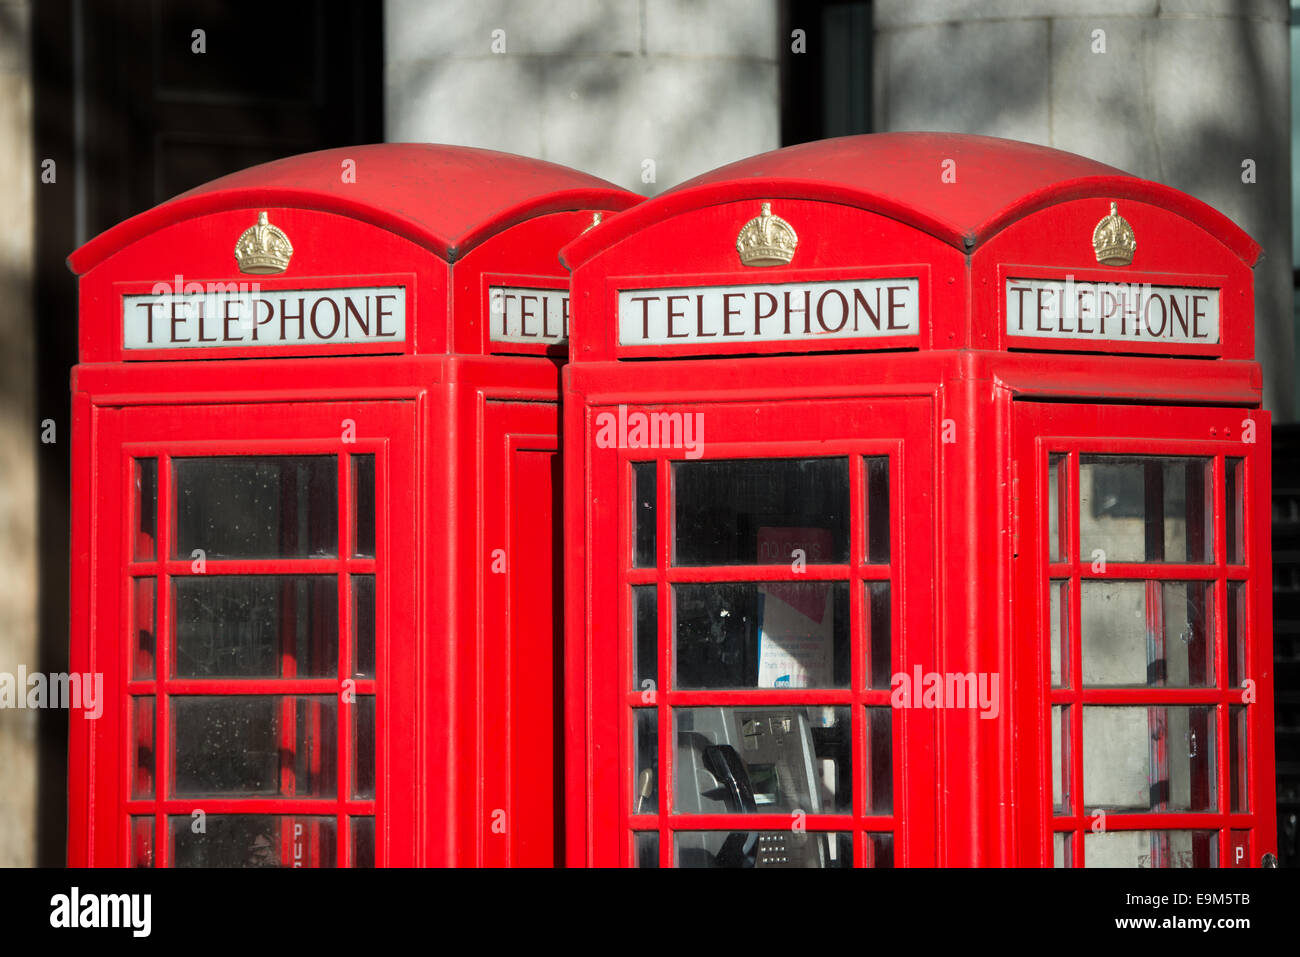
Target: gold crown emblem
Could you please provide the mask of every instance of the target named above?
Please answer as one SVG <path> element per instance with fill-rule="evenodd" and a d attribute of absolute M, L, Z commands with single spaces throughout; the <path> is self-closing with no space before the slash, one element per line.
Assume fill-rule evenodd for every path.
<path fill-rule="evenodd" d="M 798 240 L 794 230 L 789 223 L 771 213 L 771 202 L 763 202 L 759 216 L 751 220 L 741 229 L 736 242 L 736 248 L 742 265 L 759 267 L 789 264 L 793 256 Z"/>
<path fill-rule="evenodd" d="M 249 274 L 267 274 L 284 272 L 287 268 L 294 249 L 285 233 L 277 227 L 269 224 L 267 212 L 263 211 L 258 214 L 258 222 L 243 232 L 236 243 L 234 254 L 241 272 Z"/>
<path fill-rule="evenodd" d="M 1128 222 L 1118 214 L 1116 202 L 1110 202 L 1110 213 L 1096 225 L 1093 235 L 1093 245 L 1098 263 L 1108 265 L 1130 265 L 1136 248 L 1136 241 L 1134 231 Z"/>

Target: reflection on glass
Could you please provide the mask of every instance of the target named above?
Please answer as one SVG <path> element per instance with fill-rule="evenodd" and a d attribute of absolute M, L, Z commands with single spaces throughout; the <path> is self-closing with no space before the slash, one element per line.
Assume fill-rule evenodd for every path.
<path fill-rule="evenodd" d="M 816 459 L 758 459 L 675 462 L 673 468 L 675 522 L 673 548 L 675 565 L 792 564 L 802 558 L 804 564 L 848 563 L 849 496 L 848 460 L 844 458 Z"/>
<path fill-rule="evenodd" d="M 337 466 L 334 456 L 242 456 L 177 458 L 173 460 L 177 530 L 174 557 L 189 559 L 194 549 L 201 549 L 207 560 L 228 559 L 313 558 L 337 555 L 338 523 Z"/>
<path fill-rule="evenodd" d="M 1064 542 L 1066 533 L 1066 524 L 1061 507 L 1065 499 L 1064 491 L 1066 454 L 1062 453 L 1049 454 L 1048 492 L 1049 562 L 1060 562 L 1065 552 Z"/>
<path fill-rule="evenodd" d="M 1090 563 L 1099 549 L 1107 562 L 1172 562 L 1205 563 L 1213 560 L 1213 510 L 1209 497 L 1212 484 L 1210 458 L 1104 455 L 1080 455 L 1080 557 Z"/>
<path fill-rule="evenodd" d="M 1049 636 L 1051 688 L 1068 686 L 1064 673 L 1069 657 L 1069 646 L 1066 639 L 1069 634 L 1069 581 L 1051 581 L 1049 585 Z"/>
<path fill-rule="evenodd" d="M 338 647 L 337 579 L 333 576 L 245 575 L 204 575 L 173 578 L 176 677 L 217 678 L 325 677 L 338 674 Z"/>
<path fill-rule="evenodd" d="M 374 695 L 357 695 L 353 712 L 353 739 L 352 744 L 353 766 L 353 796 L 358 799 L 373 799 L 375 795 L 376 735 L 376 703 Z"/>
<path fill-rule="evenodd" d="M 1069 798 L 1069 706 L 1052 705 L 1051 712 L 1052 771 L 1053 812 L 1057 814 L 1069 813 L 1071 802 Z"/>
<path fill-rule="evenodd" d="M 1058 868 L 1068 868 L 1072 866 L 1072 857 L 1071 836 L 1070 832 L 1053 832 L 1053 867 Z"/>
<path fill-rule="evenodd" d="M 1225 458 L 1225 480 L 1226 556 L 1228 564 L 1243 564 L 1245 560 L 1244 527 L 1244 458 Z"/>
<path fill-rule="evenodd" d="M 894 867 L 893 850 L 893 833 L 869 833 L 865 835 L 867 842 L 866 852 L 867 856 L 866 866 L 873 868 L 890 868 Z"/>
<path fill-rule="evenodd" d="M 865 727 L 867 764 L 865 768 L 864 779 L 866 790 L 864 797 L 865 814 L 889 815 L 893 812 L 892 796 L 893 790 L 892 765 L 892 709 L 887 707 L 867 707 L 866 712 L 867 721 Z"/>
<path fill-rule="evenodd" d="M 135 487 L 135 500 L 136 530 L 134 537 L 133 556 L 136 561 L 152 560 L 156 553 L 157 517 L 157 460 L 153 458 L 134 460 L 133 467 Z"/>
<path fill-rule="evenodd" d="M 891 687 L 892 637 L 892 618 L 890 594 L 890 583 L 886 581 L 867 582 L 865 592 L 866 632 L 864 639 L 868 657 L 867 666 L 866 687 L 874 689 L 887 689 Z"/>
<path fill-rule="evenodd" d="M 354 639 L 354 676 L 359 677 L 374 677 L 376 673 L 376 655 L 375 634 L 376 626 L 375 575 L 352 575 L 351 579 L 353 594 L 352 623 Z"/>
<path fill-rule="evenodd" d="M 680 831 L 675 833 L 675 861 L 678 868 L 852 868 L 852 836 L 846 833 L 783 830 L 778 831 Z"/>
<path fill-rule="evenodd" d="M 1244 582 L 1230 580 L 1227 584 L 1226 617 L 1226 638 L 1228 658 L 1229 684 L 1234 688 L 1241 688 L 1246 676 L 1246 645 L 1248 633 L 1246 615 L 1246 586 Z"/>
<path fill-rule="evenodd" d="M 1213 585 L 1209 582 L 1153 581 L 1086 581 L 1081 584 L 1082 646 L 1083 685 L 1088 686 L 1204 687 L 1213 685 Z"/>
<path fill-rule="evenodd" d="M 808 814 L 850 812 L 852 783 L 852 739 L 848 707 L 840 706 L 684 707 L 673 710 L 676 751 L 674 806 L 675 813 L 789 813 L 799 809 Z M 886 776 L 873 772 L 873 780 L 881 780 Z"/>
<path fill-rule="evenodd" d="M 195 833 L 190 815 L 178 815 L 167 818 L 172 840 L 172 864 L 177 867 L 263 868 L 334 867 L 337 861 L 336 818 L 328 816 L 236 814 L 207 814 L 203 831 Z"/>
<path fill-rule="evenodd" d="M 153 678 L 156 647 L 156 578 L 134 578 L 132 582 L 132 617 L 134 637 L 134 653 L 132 657 L 132 677 L 137 680 Z"/>
<path fill-rule="evenodd" d="M 350 817 L 350 824 L 352 836 L 352 849 L 351 866 L 355 868 L 375 868 L 375 821 L 373 817 L 366 816 Z"/>
<path fill-rule="evenodd" d="M 641 868 L 659 868 L 659 835 L 657 831 L 639 831 L 633 833 L 636 859 L 636 867 Z"/>
<path fill-rule="evenodd" d="M 134 757 L 131 790 L 132 798 L 151 798 L 154 792 L 155 756 L 155 698 L 151 696 L 139 696 L 130 698 L 131 739 L 134 743 Z"/>
<path fill-rule="evenodd" d="M 633 463 L 634 483 L 634 567 L 654 567 L 656 563 L 657 521 L 657 466 L 655 462 Z"/>
<path fill-rule="evenodd" d="M 867 562 L 873 564 L 887 564 L 890 559 L 889 459 L 885 456 L 867 457 L 864 462 L 867 498 L 867 505 L 865 518 L 867 538 Z"/>
<path fill-rule="evenodd" d="M 174 795 L 181 798 L 206 796 L 315 797 L 335 796 L 337 749 L 337 695 L 306 696 L 286 695 L 232 695 L 228 696 L 178 696 L 171 699 L 173 736 Z"/>
<path fill-rule="evenodd" d="M 375 557 L 375 527 L 376 519 L 375 496 L 375 454 L 359 454 L 351 456 L 354 497 L 354 512 L 353 516 L 355 533 L 354 554 L 359 557 Z"/>
<path fill-rule="evenodd" d="M 1235 705 L 1229 707 L 1229 751 L 1230 811 L 1235 812 L 1249 812 L 1248 792 L 1247 739 L 1247 707 L 1242 705 Z"/>
<path fill-rule="evenodd" d="M 847 687 L 849 683 L 849 591 L 845 582 L 733 582 L 673 585 L 675 686 L 682 689 L 723 688 L 788 688 Z"/>
<path fill-rule="evenodd" d="M 632 802 L 634 814 L 654 814 L 658 812 L 659 770 L 658 711 L 653 708 L 634 708 L 635 759 Z"/>
<path fill-rule="evenodd" d="M 1177 830 L 1110 830 L 1096 833 L 1090 830 L 1084 833 L 1085 867 L 1164 868 L 1200 868 L 1217 866 L 1217 832 L 1210 830 L 1195 831 Z"/>
<path fill-rule="evenodd" d="M 130 821 L 130 833 L 129 866 L 137 868 L 150 868 L 154 866 L 154 846 L 155 820 L 153 816 L 131 816 Z"/>
<path fill-rule="evenodd" d="M 634 691 L 652 691 L 658 688 L 658 640 L 657 587 L 653 585 L 632 587 L 634 603 Z"/>
<path fill-rule="evenodd" d="M 1083 706 L 1083 798 L 1087 813 L 1099 808 L 1111 812 L 1143 812 L 1166 811 L 1210 812 L 1216 810 L 1214 708 L 1207 706 Z"/>

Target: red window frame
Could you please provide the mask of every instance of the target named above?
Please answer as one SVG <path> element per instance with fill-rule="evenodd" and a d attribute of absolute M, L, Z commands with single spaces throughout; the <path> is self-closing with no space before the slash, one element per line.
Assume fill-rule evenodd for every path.
<path fill-rule="evenodd" d="M 282 866 L 314 863 L 347 866 L 353 863 L 353 819 L 373 820 L 375 865 L 413 863 L 415 843 L 414 798 L 415 628 L 414 409 L 404 401 L 265 405 L 167 405 L 101 410 L 97 451 L 96 577 L 91 622 L 118 622 L 115 631 L 91 625 L 91 666 L 105 673 L 105 719 L 95 729 L 90 769 L 94 791 L 95 832 L 117 838 L 92 849 L 92 862 L 130 866 L 135 851 L 149 849 L 152 866 L 169 866 L 172 854 L 171 819 L 193 813 L 275 815 L 305 824 L 306 846 L 294 839 L 293 828 L 281 826 L 278 854 Z M 204 575 L 317 575 L 337 577 L 338 665 L 332 677 L 176 678 L 172 668 L 173 581 L 197 574 L 191 557 L 174 555 L 173 461 L 184 456 L 330 455 L 337 465 L 338 553 L 330 558 L 205 559 Z M 171 698 L 192 695 L 335 695 L 335 754 L 310 754 L 311 762 L 336 761 L 334 793 L 326 797 L 177 797 L 174 793 Z M 375 576 L 375 676 L 353 676 L 352 578 L 355 574 Z M 352 725 L 358 697 L 375 695 L 375 798 L 353 797 Z M 374 455 L 375 557 L 354 556 L 352 455 Z M 151 559 L 136 559 L 134 549 L 138 497 L 134 493 L 134 464 L 139 459 L 157 460 L 156 538 Z M 133 581 L 141 578 L 154 580 L 154 656 L 152 678 L 134 678 Z M 153 725 L 144 735 L 154 744 L 151 797 L 133 797 L 136 750 L 142 739 L 133 726 L 133 701 L 152 697 Z M 336 823 L 333 861 L 325 860 L 310 817 L 333 817 Z M 294 698 L 286 697 L 280 707 L 292 710 Z M 151 834 L 138 822 L 152 818 Z"/>
<path fill-rule="evenodd" d="M 1018 754 L 1018 784 L 1027 821 L 1020 843 L 1022 862 L 1053 866 L 1055 834 L 1064 834 L 1069 866 L 1086 866 L 1086 835 L 1103 831 L 1214 831 L 1213 844 L 1194 845 L 1193 866 L 1257 866 L 1263 854 L 1275 851 L 1271 658 L 1270 437 L 1268 413 L 1251 409 L 1132 406 L 1095 406 L 1018 402 L 1015 411 L 1015 480 L 1017 487 L 1015 646 L 1015 704 L 1019 740 L 1029 742 L 1032 752 Z M 1081 454 L 1209 458 L 1212 544 L 1207 563 L 1106 561 L 1103 567 L 1081 555 L 1079 476 Z M 1104 581 L 1202 581 L 1211 584 L 1214 683 L 1206 686 L 1087 686 L 1082 683 L 1081 583 Z M 1214 708 L 1213 811 L 1107 811 L 1103 816 L 1083 803 L 1083 708 L 1103 706 L 1206 706 Z M 1237 625 L 1243 652 L 1240 673 L 1254 682 L 1254 702 L 1245 701 L 1242 687 L 1230 685 L 1227 600 L 1229 584 L 1239 582 L 1244 594 L 1244 620 Z M 1228 563 L 1225 462 L 1238 458 L 1242 466 L 1241 563 Z M 1051 687 L 1050 586 L 1068 581 L 1062 687 Z M 1232 810 L 1230 720 L 1238 707 L 1246 719 L 1245 778 L 1239 785 L 1246 808 Z M 1054 813 L 1051 708 L 1065 705 L 1069 734 L 1062 748 L 1065 812 Z M 1059 561 L 1050 561 L 1049 475 L 1051 458 L 1059 455 L 1058 534 L 1063 536 Z M 1148 609 L 1147 631 L 1164 632 L 1160 609 Z M 1153 867 L 1172 864 L 1152 854 Z M 1161 741 L 1150 759 L 1159 764 Z"/>
<path fill-rule="evenodd" d="M 894 866 L 932 865 L 937 855 L 934 711 L 890 708 L 893 812 L 866 814 L 866 707 L 891 707 L 889 679 L 865 689 L 866 660 L 864 590 L 870 581 L 890 582 L 891 670 L 911 672 L 914 664 L 931 671 L 935 659 L 933 441 L 929 399 L 845 400 L 774 404 L 726 403 L 627 406 L 627 412 L 703 413 L 706 429 L 702 456 L 694 460 L 849 458 L 850 559 L 847 564 L 808 564 L 798 573 L 789 564 L 688 566 L 672 565 L 672 466 L 686 460 L 683 449 L 603 449 L 589 443 L 590 502 L 616 502 L 616 508 L 588 507 L 591 556 L 616 555 L 614 562 L 592 562 L 588 598 L 593 619 L 589 628 L 588 715 L 591 835 L 590 861 L 598 865 L 636 865 L 636 830 L 659 833 L 659 866 L 673 867 L 675 830 L 790 831 L 790 813 L 674 814 L 674 708 L 698 706 L 847 706 L 853 735 L 851 812 L 808 814 L 804 823 L 809 832 L 846 832 L 852 836 L 854 867 L 871 866 L 873 834 L 891 833 Z M 673 685 L 672 586 L 677 583 L 803 581 L 847 581 L 850 595 L 850 686 L 846 688 L 676 690 Z M 875 456 L 889 456 L 890 562 L 868 565 L 864 516 L 867 498 L 864 459 Z M 657 645 L 659 685 L 648 698 L 634 686 L 634 585 L 657 585 Z M 658 710 L 659 813 L 635 815 L 635 710 L 651 706 Z M 634 568 L 635 463 L 656 463 L 656 566 Z M 618 407 L 592 407 L 587 410 L 588 436 L 595 436 L 595 415 Z"/>

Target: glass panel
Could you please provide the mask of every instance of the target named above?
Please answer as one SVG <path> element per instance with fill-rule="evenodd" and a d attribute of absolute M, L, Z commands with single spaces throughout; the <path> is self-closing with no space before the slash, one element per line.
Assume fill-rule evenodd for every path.
<path fill-rule="evenodd" d="M 376 628 L 375 575 L 351 575 L 353 601 L 352 614 L 354 666 L 353 671 L 355 677 L 374 677 L 376 673 L 376 656 L 375 633 Z"/>
<path fill-rule="evenodd" d="M 1053 832 L 1053 867 L 1058 868 L 1068 868 L 1072 866 L 1071 832 Z"/>
<path fill-rule="evenodd" d="M 887 564 L 890 560 L 889 460 L 887 456 L 869 457 L 864 460 L 867 500 L 865 523 L 867 538 L 867 562 L 873 564 Z"/>
<path fill-rule="evenodd" d="M 745 706 L 680 708 L 674 710 L 676 752 L 674 812 L 681 813 L 849 813 L 851 805 L 852 754 L 849 707 L 807 706 L 780 706 L 764 708 Z"/>
<path fill-rule="evenodd" d="M 894 867 L 893 852 L 893 836 L 889 833 L 870 833 L 864 836 L 867 841 L 866 853 L 867 855 L 866 866 L 874 868 L 890 868 Z"/>
<path fill-rule="evenodd" d="M 375 868 L 375 821 L 373 817 L 351 817 L 350 822 L 352 837 L 352 849 L 351 866 L 355 868 Z"/>
<path fill-rule="evenodd" d="M 1204 563 L 1212 561 L 1213 510 L 1208 499 L 1211 483 L 1211 459 L 1112 455 L 1080 455 L 1080 559 L 1095 562 L 1094 549 L 1103 553 L 1106 562 L 1171 562 Z"/>
<path fill-rule="evenodd" d="M 1229 724 L 1228 731 L 1230 751 L 1229 776 L 1230 790 L 1230 810 L 1234 812 L 1249 812 L 1248 790 L 1247 707 L 1239 705 L 1229 707 Z"/>
<path fill-rule="evenodd" d="M 892 618 L 890 584 L 887 580 L 866 583 L 865 600 L 866 624 L 865 645 L 867 652 L 867 664 L 866 687 L 874 689 L 887 689 L 891 687 L 892 673 Z"/>
<path fill-rule="evenodd" d="M 1064 676 L 1070 659 L 1068 639 L 1069 631 L 1069 581 L 1051 581 L 1049 585 L 1049 636 L 1051 688 L 1068 687 L 1069 683 Z"/>
<path fill-rule="evenodd" d="M 850 641 L 848 587 L 844 582 L 739 582 L 673 585 L 675 625 L 675 687 L 682 689 L 721 688 L 807 688 L 848 686 Z"/>
<path fill-rule="evenodd" d="M 152 560 L 156 553 L 157 517 L 157 460 L 153 458 L 134 460 L 135 502 L 136 526 L 133 547 L 133 556 L 136 561 Z"/>
<path fill-rule="evenodd" d="M 867 707 L 866 712 L 867 722 L 865 726 L 867 764 L 864 770 L 864 781 L 866 788 L 864 804 L 866 814 L 888 815 L 893 813 L 892 796 L 892 709 L 887 707 Z M 829 771 L 834 774 L 834 767 Z"/>
<path fill-rule="evenodd" d="M 653 708 L 634 709 L 635 758 L 633 788 L 633 814 L 658 814 L 658 798 L 659 788 L 658 711 Z"/>
<path fill-rule="evenodd" d="M 154 848 L 155 820 L 153 816 L 131 816 L 130 821 L 130 866 L 138 868 L 150 868 L 154 866 Z"/>
<path fill-rule="evenodd" d="M 805 564 L 848 563 L 849 514 L 848 461 L 845 457 L 813 459 L 761 459 L 678 462 L 673 464 L 675 522 L 674 531 L 674 564 L 682 565 L 793 564 L 798 558 L 794 550 L 802 550 Z"/>
<path fill-rule="evenodd" d="M 176 677 L 221 678 L 325 677 L 338 675 L 338 648 L 337 579 L 333 576 L 242 575 L 236 576 L 201 575 L 174 578 L 175 673 Z"/>
<path fill-rule="evenodd" d="M 633 834 L 636 859 L 636 867 L 641 868 L 659 868 L 659 835 L 657 831 L 638 831 Z"/>
<path fill-rule="evenodd" d="M 1217 832 L 1209 830 L 1197 831 L 1183 831 L 1127 830 L 1123 831 L 1085 832 L 1084 839 L 1085 866 L 1089 868 L 1104 867 L 1149 868 L 1184 868 L 1217 866 Z"/>
<path fill-rule="evenodd" d="M 132 618 L 134 638 L 133 642 L 132 677 L 137 680 L 150 679 L 154 676 L 154 664 L 156 648 L 156 578 L 133 578 L 132 583 Z"/>
<path fill-rule="evenodd" d="M 1225 479 L 1226 555 L 1228 564 L 1245 564 L 1244 523 L 1244 458 L 1225 458 Z"/>
<path fill-rule="evenodd" d="M 1048 479 L 1048 522 L 1049 562 L 1060 562 L 1066 553 L 1065 538 L 1067 531 L 1066 516 L 1062 515 L 1061 505 L 1065 500 L 1065 465 L 1068 455 L 1061 453 L 1049 454 Z"/>
<path fill-rule="evenodd" d="M 1082 646 L 1083 685 L 1088 686 L 1206 687 L 1214 685 L 1213 644 L 1213 583 L 1205 582 L 1147 581 L 1086 581 L 1081 584 Z"/>
<path fill-rule="evenodd" d="M 1068 814 L 1071 807 L 1069 783 L 1070 766 L 1069 735 L 1070 730 L 1068 706 L 1052 705 L 1051 711 L 1052 772 L 1053 814 Z"/>
<path fill-rule="evenodd" d="M 337 555 L 338 522 L 337 467 L 334 456 L 234 456 L 173 459 L 177 529 L 175 557 L 189 560 L 194 549 L 202 549 L 207 559 L 319 558 Z"/>
<path fill-rule="evenodd" d="M 361 557 L 375 557 L 376 508 L 375 503 L 375 456 L 371 454 L 359 454 L 351 456 L 354 503 L 354 512 L 353 517 L 355 534 L 354 555 Z"/>
<path fill-rule="evenodd" d="M 174 740 L 175 797 L 228 796 L 336 797 L 337 725 L 337 696 L 242 695 L 238 696 L 184 696 L 171 699 Z"/>
<path fill-rule="evenodd" d="M 375 798 L 376 732 L 376 700 L 374 695 L 358 695 L 353 709 L 353 739 L 352 744 L 353 766 L 353 796 L 358 799 L 371 799 Z"/>
<path fill-rule="evenodd" d="M 172 840 L 172 864 L 177 867 L 237 868 L 334 867 L 337 861 L 336 818 L 327 816 L 233 815 L 209 814 L 202 818 L 180 815 L 168 817 Z"/>
<path fill-rule="evenodd" d="M 134 755 L 131 791 L 132 798 L 151 798 L 154 792 L 155 756 L 155 727 L 156 705 L 154 696 L 131 697 L 131 738 L 134 742 Z"/>
<path fill-rule="evenodd" d="M 852 837 L 848 833 L 791 831 L 684 831 L 675 833 L 675 861 L 678 868 L 852 868 Z"/>
<path fill-rule="evenodd" d="M 1226 634 L 1228 659 L 1229 685 L 1234 688 L 1242 687 L 1246 674 L 1246 643 L 1247 639 L 1246 602 L 1246 587 L 1244 582 L 1229 581 L 1227 585 Z"/>
<path fill-rule="evenodd" d="M 656 563 L 657 529 L 657 464 L 653 462 L 633 463 L 635 488 L 634 493 L 634 567 L 654 567 Z"/>
<path fill-rule="evenodd" d="M 634 673 L 634 690 L 645 692 L 655 690 L 658 686 L 657 587 L 653 585 L 633 586 L 634 614 L 634 646 L 635 650 Z"/>
<path fill-rule="evenodd" d="M 1177 811 L 1202 812 L 1215 811 L 1214 708 L 1209 706 L 1083 706 L 1083 779 L 1084 803 L 1089 813 L 1098 807 L 1111 812 Z"/>

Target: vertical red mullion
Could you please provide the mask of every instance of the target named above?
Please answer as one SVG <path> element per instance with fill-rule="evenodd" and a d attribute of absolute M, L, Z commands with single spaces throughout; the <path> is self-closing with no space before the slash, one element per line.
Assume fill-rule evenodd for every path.
<path fill-rule="evenodd" d="M 866 531 L 866 493 L 863 454 L 851 454 L 849 461 L 850 524 L 850 681 L 851 694 L 850 721 L 852 747 L 851 756 L 851 793 L 853 797 L 851 811 L 855 819 L 851 834 L 855 867 L 867 866 L 866 833 L 861 827 L 861 818 L 871 806 L 871 796 L 868 792 L 870 777 L 865 772 L 867 757 L 867 725 L 863 691 L 867 677 L 866 657 L 867 653 L 864 591 L 867 586 L 863 574 L 868 545 Z M 896 457 L 891 455 L 888 461 L 892 464 Z M 895 542 L 891 535 L 891 550 Z"/>
<path fill-rule="evenodd" d="M 155 865 L 160 868 L 169 866 L 171 854 L 166 816 L 163 807 L 164 800 L 170 796 L 172 775 L 170 748 L 171 738 L 168 708 L 167 686 L 171 669 L 171 578 L 166 569 L 166 561 L 172 553 L 174 532 L 172 509 L 173 485 L 171 456 L 161 452 L 158 456 L 157 477 L 156 555 L 158 563 L 158 583 L 156 593 L 155 678 L 156 698 L 155 743 L 155 774 L 154 789 L 156 812 Z"/>
<path fill-rule="evenodd" d="M 1085 812 L 1082 776 L 1082 706 L 1081 565 L 1079 468 L 1080 450 L 1076 448 L 1068 452 L 1062 464 L 1066 488 L 1057 494 L 1067 502 L 1066 542 L 1067 554 L 1062 556 L 1069 563 L 1069 633 L 1067 637 L 1069 678 L 1068 741 L 1063 750 L 1063 764 L 1068 763 L 1069 787 L 1067 812 L 1082 823 L 1070 834 L 1073 843 L 1072 864 L 1076 867 L 1084 867 Z M 1050 703 L 1048 717 L 1050 728 Z"/>
<path fill-rule="evenodd" d="M 344 453 L 338 456 L 338 537 L 339 569 L 337 578 L 338 674 L 340 684 L 352 676 L 353 647 L 350 576 L 350 560 L 355 550 L 352 517 L 354 513 L 354 496 L 351 455 Z M 336 810 L 336 865 L 341 868 L 349 865 L 350 823 L 345 812 L 345 805 L 351 792 L 351 757 L 350 722 L 351 708 L 343 695 L 339 695 L 337 730 L 337 759 L 336 774 L 338 806 Z M 375 451 L 375 479 L 377 491 L 379 487 L 380 455 Z M 378 726 L 379 715 L 378 701 L 376 696 L 375 721 Z M 378 579 L 376 574 L 375 593 L 378 604 Z M 376 777 L 376 803 L 379 782 Z M 377 827 L 376 838 L 381 836 Z"/>
<path fill-rule="evenodd" d="M 671 462 L 666 456 L 656 460 L 656 578 L 657 634 L 659 662 L 659 679 L 656 697 L 660 777 L 658 784 L 660 795 L 659 807 L 660 868 L 673 867 L 673 834 L 668 825 L 673 807 L 673 747 L 674 731 L 667 696 L 674 686 L 672 679 L 672 598 L 667 579 L 667 570 L 671 560 L 672 509 Z"/>

